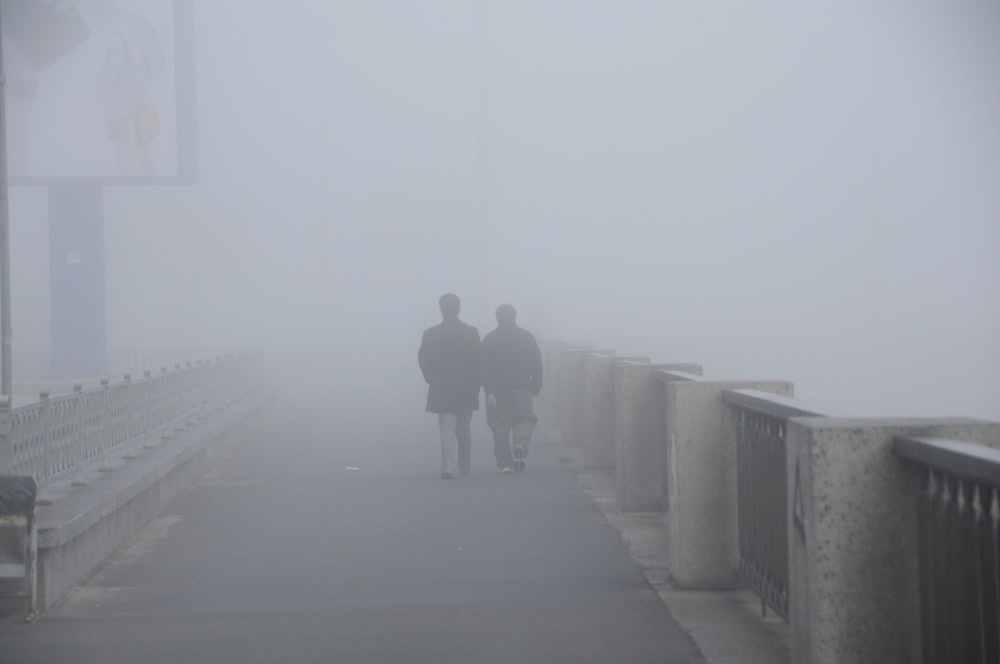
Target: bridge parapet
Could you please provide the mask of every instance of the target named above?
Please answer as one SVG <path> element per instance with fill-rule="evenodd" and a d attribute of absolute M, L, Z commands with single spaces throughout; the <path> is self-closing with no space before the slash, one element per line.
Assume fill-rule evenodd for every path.
<path fill-rule="evenodd" d="M 614 472 L 618 511 L 662 511 L 670 579 L 676 586 L 690 590 L 750 587 L 789 624 L 791 660 L 799 664 L 834 661 L 971 661 L 963 653 L 998 652 L 996 616 L 1000 614 L 1000 539 L 1000 488 L 990 483 L 1000 476 L 1000 456 L 971 453 L 957 460 L 955 449 L 900 440 L 937 437 L 1000 449 L 1000 424 L 963 418 L 917 419 L 850 418 L 794 397 L 794 384 L 781 380 L 707 380 L 696 365 L 664 365 L 616 357 L 615 353 L 566 344 L 546 347 L 549 399 L 563 445 L 583 444 L 587 468 Z M 940 563 L 950 555 L 979 564 L 971 572 Z M 927 519 L 947 541 L 935 547 L 926 541 Z M 968 619 L 955 626 L 955 607 L 961 604 Z M 984 533 L 976 540 L 967 534 L 977 528 Z M 925 519 L 923 541 L 917 515 Z M 953 514 L 953 525 L 940 525 Z"/>
<path fill-rule="evenodd" d="M 48 608 L 156 515 L 188 485 L 203 474 L 253 423 L 271 401 L 271 391 L 265 383 L 264 350 L 222 354 L 209 360 L 180 361 L 137 379 L 128 374 L 118 383 L 104 377 L 99 387 L 87 390 L 78 382 L 70 395 L 51 398 L 44 389 L 38 402 L 14 408 L 0 407 L 0 474 L 17 474 L 37 481 L 39 488 L 37 516 L 37 593 L 32 600 L 41 611 Z"/>
<path fill-rule="evenodd" d="M 262 350 L 223 354 L 212 359 L 175 364 L 171 372 L 165 365 L 155 377 L 148 369 L 140 380 L 127 373 L 121 382 L 112 383 L 108 377 L 102 377 L 99 387 L 85 390 L 79 381 L 73 386 L 73 394 L 52 398 L 46 388 L 41 391 L 37 402 L 13 408 L 0 406 L 0 474 L 32 476 L 41 488 L 50 482 L 81 471 L 88 465 L 101 461 L 106 469 L 114 453 L 133 454 L 143 447 L 154 445 L 171 431 L 222 407 L 257 387 L 263 378 L 264 357 Z"/>

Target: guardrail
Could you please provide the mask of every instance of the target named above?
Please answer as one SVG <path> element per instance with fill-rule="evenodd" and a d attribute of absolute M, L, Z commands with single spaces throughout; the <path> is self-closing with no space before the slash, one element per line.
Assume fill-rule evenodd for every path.
<path fill-rule="evenodd" d="M 23 349 L 14 353 L 12 368 L 14 385 L 26 385 L 48 380 L 67 381 L 84 376 L 108 376 L 120 378 L 129 372 L 136 376 L 145 368 L 171 367 L 180 364 L 215 361 L 219 357 L 231 353 L 233 349 L 132 349 L 33 351 Z"/>
<path fill-rule="evenodd" d="M 895 454 L 924 468 L 923 490 L 918 501 L 919 576 L 924 663 L 929 664 L 952 662 L 1000 662 L 1000 549 L 998 519 L 1000 480 L 1000 450 L 971 443 L 944 439 L 897 437 L 894 442 Z"/>
<path fill-rule="evenodd" d="M 756 390 L 725 390 L 723 400 L 735 408 L 738 420 L 737 435 L 737 466 L 738 526 L 740 573 L 746 582 L 762 599 L 762 610 L 769 606 L 786 621 L 789 616 L 789 575 L 787 473 L 787 423 L 789 418 L 801 416 L 827 416 L 821 411 L 807 409 L 794 399 Z"/>
<path fill-rule="evenodd" d="M 129 373 L 117 384 L 103 377 L 100 387 L 85 390 L 78 382 L 72 394 L 51 399 L 44 389 L 38 402 L 11 409 L 0 404 L 0 473 L 33 477 L 40 486 L 71 474 L 86 465 L 105 459 L 114 451 L 129 451 L 157 440 L 167 428 L 197 417 L 201 412 L 225 405 L 255 389 L 263 379 L 264 359 L 263 349 L 217 356 L 212 359 L 173 365 L 173 371 L 163 366 L 157 376 L 147 370 L 141 379 L 134 380 Z"/>
<path fill-rule="evenodd" d="M 779 380 L 715 380 L 681 370 L 662 371 L 660 363 L 620 361 L 613 351 L 598 352 L 572 344 L 547 344 L 543 356 L 549 389 L 543 414 L 557 444 L 601 451 L 602 469 L 614 473 L 617 506 L 620 511 L 661 511 L 666 538 L 666 564 L 672 584 L 684 590 L 751 588 L 762 598 L 762 610 L 778 614 L 788 622 L 790 660 L 796 662 L 1000 662 L 1000 423 L 959 417 L 848 418 L 794 398 L 794 384 Z M 613 408 L 595 406 L 613 397 Z"/>

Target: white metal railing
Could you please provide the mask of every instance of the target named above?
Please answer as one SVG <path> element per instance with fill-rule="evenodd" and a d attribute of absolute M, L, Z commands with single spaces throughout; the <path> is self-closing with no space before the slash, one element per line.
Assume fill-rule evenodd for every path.
<path fill-rule="evenodd" d="M 165 428 L 236 400 L 257 388 L 263 379 L 264 359 L 263 349 L 215 356 L 212 360 L 200 360 L 162 368 L 158 376 L 146 371 L 142 378 L 135 379 L 129 374 L 119 383 L 103 377 L 100 387 L 86 390 L 77 382 L 71 395 L 50 398 L 47 391 L 42 391 L 38 402 L 11 409 L 0 406 L 0 473 L 30 476 L 40 485 L 65 476 L 118 450 L 127 451 L 159 437 Z"/>
<path fill-rule="evenodd" d="M 39 381 L 69 381 L 83 377 L 95 377 L 103 375 L 120 378 L 129 373 L 135 374 L 143 368 L 182 365 L 199 361 L 208 362 L 233 351 L 230 350 L 204 349 L 169 350 L 165 349 L 107 349 L 109 350 L 39 351 L 22 350 L 15 352 L 12 367 L 15 392 L 18 385 L 34 384 Z"/>

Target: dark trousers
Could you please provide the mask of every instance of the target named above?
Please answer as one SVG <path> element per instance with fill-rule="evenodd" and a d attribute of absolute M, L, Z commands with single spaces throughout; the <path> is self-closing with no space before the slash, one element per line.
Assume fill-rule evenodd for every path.
<path fill-rule="evenodd" d="M 533 408 L 533 395 L 529 389 L 511 389 L 509 390 L 497 390 L 495 394 L 496 403 L 494 407 L 487 407 L 487 422 L 493 433 L 495 454 L 498 468 L 509 468 L 513 466 L 511 439 L 513 433 L 513 445 L 522 445 L 527 453 L 529 449 L 533 430 L 538 421 Z"/>

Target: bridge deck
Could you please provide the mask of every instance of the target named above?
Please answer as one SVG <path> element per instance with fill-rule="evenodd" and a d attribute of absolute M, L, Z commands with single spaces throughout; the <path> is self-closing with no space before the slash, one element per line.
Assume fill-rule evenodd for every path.
<path fill-rule="evenodd" d="M 494 473 L 488 433 L 481 412 L 474 420 L 473 473 L 447 482 L 437 476 L 436 420 L 422 411 L 422 388 L 401 371 L 381 376 L 347 376 L 350 388 L 287 389 L 269 424 L 245 442 L 188 491 L 82 587 L 32 625 L 5 623 L 1 632 L 4 661 L 143 662 L 595 662 L 704 662 L 693 640 L 676 623 L 567 466 L 560 464 L 552 447 L 537 445 L 525 474 L 504 476 Z"/>

